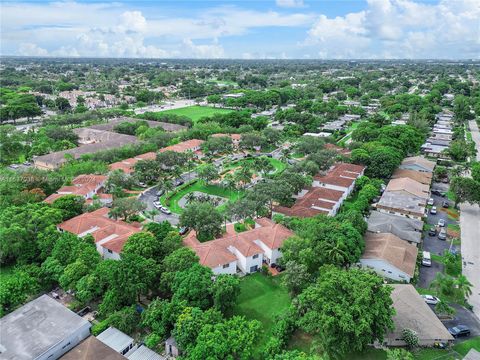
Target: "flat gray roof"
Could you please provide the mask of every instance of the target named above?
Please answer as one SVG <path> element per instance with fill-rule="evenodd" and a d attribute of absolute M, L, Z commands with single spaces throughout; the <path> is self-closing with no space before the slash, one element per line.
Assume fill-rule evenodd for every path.
<path fill-rule="evenodd" d="M 385 191 L 382 196 L 378 204 L 378 205 L 386 207 L 393 209 L 403 210 L 407 212 L 417 213 L 423 215 L 425 211 L 426 200 L 411 195 L 407 195 L 396 192 Z"/>
<path fill-rule="evenodd" d="M 55 345 L 76 332 L 76 331 L 90 323 L 47 295 L 43 295 L 0 319 L 0 345 L 1 359 L 27 360 L 36 358 L 47 351 Z"/>
<path fill-rule="evenodd" d="M 113 327 L 110 327 L 104 331 L 97 336 L 97 339 L 116 351 L 120 352 L 123 350 L 133 342 L 133 338 L 129 336 L 121 331 Z"/>

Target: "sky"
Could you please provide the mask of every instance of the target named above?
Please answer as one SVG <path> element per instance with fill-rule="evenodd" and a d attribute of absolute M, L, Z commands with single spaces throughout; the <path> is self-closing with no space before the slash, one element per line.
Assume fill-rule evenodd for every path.
<path fill-rule="evenodd" d="M 0 55 L 79 57 L 158 58 L 315 59 L 480 59 L 480 0 L 314 0 L 172 1 L 45 1 L 2 1 L 0 5 Z"/>

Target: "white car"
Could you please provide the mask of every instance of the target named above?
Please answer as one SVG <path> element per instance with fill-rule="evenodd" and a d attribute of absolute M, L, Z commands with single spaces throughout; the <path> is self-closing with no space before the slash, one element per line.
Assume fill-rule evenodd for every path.
<path fill-rule="evenodd" d="M 440 301 L 441 300 L 436 297 L 431 295 L 422 295 L 422 297 L 427 304 L 435 305 L 439 303 Z"/>
<path fill-rule="evenodd" d="M 430 214 L 434 215 L 437 214 L 437 210 L 436 206 L 432 206 L 432 208 L 430 210 Z"/>
<path fill-rule="evenodd" d="M 431 198 L 429 199 L 427 204 L 430 205 L 434 205 L 434 200 L 435 199 Z"/>
<path fill-rule="evenodd" d="M 161 212 L 165 214 L 170 215 L 171 213 L 171 212 L 168 208 L 161 206 L 160 209 Z"/>
<path fill-rule="evenodd" d="M 156 209 L 161 210 L 162 207 L 160 203 L 161 202 L 155 201 L 154 200 L 153 205 Z"/>
<path fill-rule="evenodd" d="M 446 223 L 444 219 L 439 219 L 438 222 L 438 226 L 443 227 L 445 227 Z"/>

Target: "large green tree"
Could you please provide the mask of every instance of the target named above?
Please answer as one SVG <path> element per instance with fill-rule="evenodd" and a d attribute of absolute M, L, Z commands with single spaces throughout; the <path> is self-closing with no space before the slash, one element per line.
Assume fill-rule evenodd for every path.
<path fill-rule="evenodd" d="M 302 329 L 311 334 L 317 336 L 321 347 L 331 358 L 341 358 L 350 352 L 363 351 L 368 345 L 377 341 L 382 342 L 386 331 L 393 329 L 392 317 L 394 312 L 390 295 L 392 288 L 383 284 L 383 280 L 379 276 L 357 269 L 343 270 L 330 266 L 325 266 L 320 269 L 317 281 L 301 293 L 296 300 L 295 305 L 299 318 L 298 323 Z"/>

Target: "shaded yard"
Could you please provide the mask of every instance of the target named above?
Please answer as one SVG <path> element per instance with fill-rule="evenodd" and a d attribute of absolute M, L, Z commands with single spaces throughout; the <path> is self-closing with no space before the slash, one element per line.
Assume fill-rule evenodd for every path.
<path fill-rule="evenodd" d="M 270 332 L 274 323 L 275 317 L 290 306 L 290 298 L 286 289 L 281 283 L 281 276 L 271 277 L 258 273 L 256 273 L 242 278 L 241 283 L 241 291 L 237 301 L 237 305 L 234 309 L 234 315 L 242 315 L 251 320 L 255 319 L 261 322 L 262 333 L 258 338 L 259 340 L 257 350 L 257 354 L 259 353 L 270 336 Z"/>

